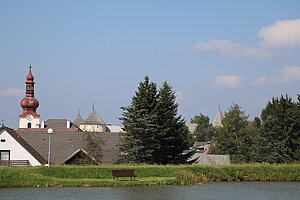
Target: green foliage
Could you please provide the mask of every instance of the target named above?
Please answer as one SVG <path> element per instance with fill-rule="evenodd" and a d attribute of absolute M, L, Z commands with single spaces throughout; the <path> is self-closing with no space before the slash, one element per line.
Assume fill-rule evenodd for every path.
<path fill-rule="evenodd" d="M 180 117 L 182 116 L 177 116 L 177 110 L 179 104 L 175 103 L 176 98 L 175 93 L 172 89 L 167 82 L 164 82 L 162 87 L 160 88 L 158 96 L 158 104 L 157 109 L 160 119 L 158 122 L 158 140 L 160 147 L 154 154 L 155 159 L 157 164 L 176 164 L 187 163 L 188 158 L 190 157 L 192 153 L 182 154 L 183 150 L 187 150 L 192 145 L 192 141 L 188 129 L 185 125 L 185 121 Z"/>
<path fill-rule="evenodd" d="M 131 105 L 127 107 L 121 107 L 124 111 L 122 119 L 120 118 L 123 122 L 125 132 L 124 134 L 124 138 L 120 146 L 120 149 L 123 153 L 122 160 L 127 161 L 133 163 L 155 163 L 153 152 L 158 150 L 160 147 L 159 143 L 157 139 L 157 126 L 159 119 L 159 117 L 156 109 L 158 101 L 157 91 L 155 83 L 149 81 L 149 77 L 146 76 L 144 81 L 139 84 L 138 90 L 135 95 L 132 99 Z"/>
<path fill-rule="evenodd" d="M 50 168 L 42 166 L 40 167 L 0 167 L 0 187 L 33 187 L 37 186 L 44 187 L 53 187 L 58 185 L 72 187 L 99 186 L 113 186 L 146 185 L 162 185 L 179 184 L 177 179 L 185 181 L 188 185 L 196 183 L 223 181 L 300 181 L 300 164 L 282 164 L 278 165 L 262 164 L 244 164 L 242 165 L 157 165 L 116 165 L 70 166 L 51 166 Z M 133 169 L 137 176 L 136 181 L 114 181 L 110 171 L 114 169 Z"/>
<path fill-rule="evenodd" d="M 176 182 L 174 182 L 178 185 L 193 185 L 197 183 L 197 179 L 195 174 L 191 172 L 185 170 L 181 170 L 177 172 L 176 177 Z"/>
<path fill-rule="evenodd" d="M 197 125 L 195 130 L 193 134 L 194 138 L 194 141 L 198 141 L 202 142 L 211 141 L 216 131 L 214 127 L 208 122 L 210 121 L 209 117 L 204 115 L 201 112 L 198 116 L 197 114 L 192 120 L 191 118 L 191 123 L 196 123 Z"/>
<path fill-rule="evenodd" d="M 204 115 L 201 113 L 198 115 L 196 115 L 192 120 L 191 118 L 191 123 L 196 123 L 196 124 L 201 126 L 203 127 L 207 127 L 211 124 L 209 122 L 210 118 L 209 117 Z"/>
<path fill-rule="evenodd" d="M 257 141 L 259 133 L 259 130 L 256 123 L 252 122 L 251 124 L 248 120 L 248 116 L 241 109 L 237 104 L 233 104 L 229 109 L 224 115 L 224 119 L 222 121 L 223 127 L 216 128 L 215 136 L 213 139 L 213 144 L 210 153 L 215 154 L 226 154 L 230 155 L 231 162 L 236 163 L 250 162 L 254 162 L 257 151 Z"/>
<path fill-rule="evenodd" d="M 102 147 L 104 143 L 103 139 L 99 136 L 99 133 L 95 132 L 82 132 L 83 136 L 86 142 L 84 149 L 85 149 L 92 158 L 89 157 L 85 157 L 83 160 L 79 161 L 83 163 L 80 164 L 90 164 L 97 163 L 97 164 L 101 163 L 102 155 Z"/>
<path fill-rule="evenodd" d="M 121 162 L 157 164 L 178 164 L 187 162 L 187 158 L 191 156 L 192 153 L 182 155 L 183 150 L 188 149 L 191 145 L 191 139 L 187 128 L 181 116 L 177 116 L 177 112 L 178 104 L 175 103 L 175 94 L 170 86 L 165 82 L 164 82 L 158 93 L 155 83 L 149 81 L 149 78 L 146 76 L 144 81 L 139 84 L 138 90 L 133 98 L 130 106 L 121 108 L 124 110 L 122 119 L 125 131 L 124 138 L 120 146 L 120 150 L 124 153 L 121 157 Z"/>
<path fill-rule="evenodd" d="M 295 161 L 300 161 L 300 118 L 299 95 L 298 98 L 298 103 L 294 103 L 291 98 L 286 95 L 279 98 L 273 98 L 266 106 L 263 110 L 261 115 L 262 125 L 262 130 L 261 134 L 260 143 L 259 161 L 262 162 L 277 163 L 281 163 Z"/>

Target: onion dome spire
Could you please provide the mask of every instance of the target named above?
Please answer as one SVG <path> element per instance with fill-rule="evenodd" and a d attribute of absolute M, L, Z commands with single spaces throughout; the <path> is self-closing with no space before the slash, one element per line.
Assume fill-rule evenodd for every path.
<path fill-rule="evenodd" d="M 40 116 L 36 114 L 36 110 L 39 106 L 39 101 L 35 98 L 34 97 L 34 84 L 35 84 L 34 80 L 34 76 L 32 75 L 31 68 L 32 68 L 30 64 L 29 68 L 29 72 L 27 76 L 26 77 L 26 83 L 25 81 L 26 87 L 25 98 L 22 99 L 20 103 L 21 107 L 23 108 L 23 112 L 20 116 L 20 117 L 24 117 L 28 115 L 33 115 L 34 117 L 38 117 Z"/>

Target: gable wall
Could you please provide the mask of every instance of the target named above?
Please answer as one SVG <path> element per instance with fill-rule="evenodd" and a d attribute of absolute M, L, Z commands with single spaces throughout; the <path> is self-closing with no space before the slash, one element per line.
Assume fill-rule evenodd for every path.
<path fill-rule="evenodd" d="M 0 150 L 10 150 L 10 160 L 29 160 L 30 164 L 30 165 L 34 166 L 41 165 L 41 163 L 35 159 L 32 155 L 11 136 L 6 130 L 2 130 L 0 133 L 0 139 L 5 139 L 5 142 L 0 142 Z"/>

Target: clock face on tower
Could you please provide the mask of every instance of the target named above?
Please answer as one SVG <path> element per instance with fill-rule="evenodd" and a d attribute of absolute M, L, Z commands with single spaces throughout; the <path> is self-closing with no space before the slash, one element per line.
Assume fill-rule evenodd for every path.
<path fill-rule="evenodd" d="M 27 120 L 31 121 L 33 118 L 33 116 L 31 115 L 27 115 L 26 118 Z"/>

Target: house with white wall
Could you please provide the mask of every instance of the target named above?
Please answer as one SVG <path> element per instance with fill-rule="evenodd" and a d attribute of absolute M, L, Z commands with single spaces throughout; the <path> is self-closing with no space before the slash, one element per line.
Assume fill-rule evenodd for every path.
<path fill-rule="evenodd" d="M 14 130 L 4 126 L 3 125 L 0 129 L 0 165 L 25 166 L 23 165 L 34 166 L 45 165 L 48 161 L 38 152 L 22 137 Z"/>

